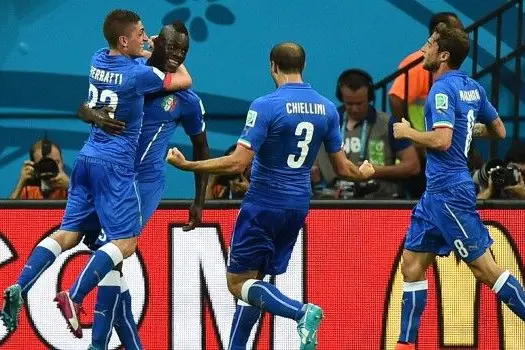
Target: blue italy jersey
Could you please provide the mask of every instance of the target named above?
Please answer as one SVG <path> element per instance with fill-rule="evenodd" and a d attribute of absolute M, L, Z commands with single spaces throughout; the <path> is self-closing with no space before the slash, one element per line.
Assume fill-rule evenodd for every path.
<path fill-rule="evenodd" d="M 163 90 L 164 73 L 155 68 L 144 65 L 124 55 L 110 56 L 108 49 L 103 49 L 96 52 L 92 59 L 89 81 L 89 107 L 96 107 L 108 106 L 114 111 L 110 116 L 126 123 L 125 131 L 121 135 L 115 136 L 110 136 L 97 127 L 93 126 L 88 140 L 80 152 L 81 155 L 102 159 L 115 164 L 133 168 L 135 160 L 142 121 L 144 100 L 144 95 Z"/>
<path fill-rule="evenodd" d="M 309 84 L 285 84 L 272 93 L 257 99 L 252 103 L 248 112 L 245 127 L 238 142 L 252 149 L 256 154 L 253 162 L 249 190 L 244 200 L 277 208 L 288 208 L 293 209 L 308 208 L 311 194 L 310 179 L 310 170 L 323 141 L 328 153 L 337 153 L 341 148 L 342 142 L 339 130 L 339 116 L 333 103 L 315 91 Z"/>
<path fill-rule="evenodd" d="M 429 93 L 425 107 L 425 123 L 428 131 L 438 127 L 447 127 L 453 129 L 452 143 L 448 151 L 440 151 L 427 149 L 427 162 L 426 166 L 427 190 L 431 192 L 441 191 L 463 182 L 473 181 L 467 166 L 468 153 L 472 139 L 473 124 L 477 121 L 485 124 L 489 124 L 498 117 L 497 112 L 488 100 L 485 91 L 481 85 L 461 71 L 449 71 L 438 78 L 434 83 Z"/>
<path fill-rule="evenodd" d="M 203 116 L 205 112 L 203 105 L 199 97 L 192 90 L 184 90 L 171 93 L 162 92 L 146 96 L 144 106 L 144 115 L 142 129 L 139 141 L 136 163 L 137 178 L 139 182 L 148 182 L 157 181 L 164 178 L 165 162 L 166 153 L 169 141 L 175 130 L 178 125 L 182 124 L 186 134 L 189 136 L 200 134 L 204 131 L 205 125 Z"/>

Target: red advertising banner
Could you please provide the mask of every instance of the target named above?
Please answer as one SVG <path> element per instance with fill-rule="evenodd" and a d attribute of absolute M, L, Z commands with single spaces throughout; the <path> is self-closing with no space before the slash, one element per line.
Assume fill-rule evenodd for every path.
<path fill-rule="evenodd" d="M 325 316 L 319 334 L 319 349 L 393 349 L 398 336 L 402 294 L 402 278 L 400 272 L 400 255 L 405 231 L 409 223 L 410 209 L 312 209 L 296 246 L 287 273 L 270 279 L 289 297 L 318 304 L 324 308 Z M 124 270 L 133 298 L 133 308 L 145 349 L 226 349 L 236 302 L 227 290 L 225 277 L 227 248 L 237 213 L 237 209 L 212 209 L 204 211 L 204 225 L 191 232 L 182 232 L 181 227 L 186 221 L 188 211 L 180 209 L 160 209 L 154 215 L 140 238 L 138 253 L 125 261 Z M 525 349 L 525 324 L 496 300 L 490 289 L 477 283 L 464 263 L 451 256 L 438 259 L 429 274 L 429 297 L 419 337 L 419 349 Z M 57 291 L 69 287 L 89 257 L 87 249 L 82 245 L 61 255 L 41 277 L 28 295 L 19 328 L 11 334 L 0 324 L 0 349 L 87 349 L 91 335 L 90 323 L 95 295 L 91 293 L 84 304 L 89 314 L 83 318 L 84 338 L 78 340 L 70 334 L 52 300 Z M 15 281 L 32 249 L 39 241 L 58 227 L 63 213 L 62 209 L 0 209 L 0 286 L 2 290 Z M 523 283 L 525 273 L 523 262 L 525 251 L 525 209 L 484 209 L 481 214 L 495 241 L 493 252 L 498 263 L 508 269 Z M 249 348 L 262 350 L 286 350 L 299 348 L 295 322 L 265 314 L 253 333 Z M 110 348 L 115 350 L 120 344 L 115 334 L 110 341 Z"/>

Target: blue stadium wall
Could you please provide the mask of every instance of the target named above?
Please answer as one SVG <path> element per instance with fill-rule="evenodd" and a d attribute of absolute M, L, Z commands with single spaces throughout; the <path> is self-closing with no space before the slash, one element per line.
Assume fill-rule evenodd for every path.
<path fill-rule="evenodd" d="M 29 145 L 47 131 L 49 137 L 62 146 L 66 164 L 72 166 L 74 158 L 88 134 L 88 127 L 73 118 L 74 110 L 87 94 L 87 76 L 91 54 L 105 43 L 100 29 L 106 12 L 118 7 L 125 7 L 136 11 L 141 15 L 149 35 L 155 34 L 163 23 L 179 17 L 187 23 L 192 39 L 187 65 L 193 76 L 195 89 L 201 96 L 208 112 L 207 124 L 212 155 L 219 155 L 235 141 L 243 126 L 241 116 L 245 114 L 251 100 L 272 90 L 273 84 L 269 75 L 268 52 L 276 42 L 292 40 L 303 44 L 307 53 L 306 79 L 323 94 L 334 100 L 334 82 L 341 71 L 352 66 L 367 70 L 377 80 L 392 72 L 402 57 L 420 47 L 427 38 L 427 24 L 432 13 L 443 11 L 456 11 L 467 26 L 501 4 L 504 0 L 478 1 L 445 0 L 422 1 L 409 0 L 325 1 L 307 0 L 285 1 L 271 0 L 259 1 L 181 0 L 125 1 L 79 0 L 75 1 L 53 0 L 27 1 L 3 0 L 0 12 L 2 45 L 0 49 L 0 192 L 0 198 L 7 197 L 18 179 L 21 163 L 26 159 Z M 190 198 L 193 193 L 192 175 L 169 169 L 165 198 Z M 480 68 L 494 60 L 496 27 L 494 21 L 480 31 Z M 514 45 L 516 35 L 509 20 L 503 29 L 503 56 Z M 190 154 L 191 145 L 182 131 L 177 131 L 171 141 Z M 511 113 L 512 105 L 504 89 L 500 109 L 501 114 Z M 471 67 L 471 62 L 467 61 L 465 67 Z"/>

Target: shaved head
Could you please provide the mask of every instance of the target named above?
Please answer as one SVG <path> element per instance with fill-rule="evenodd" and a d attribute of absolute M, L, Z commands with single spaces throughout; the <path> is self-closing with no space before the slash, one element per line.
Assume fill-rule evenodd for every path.
<path fill-rule="evenodd" d="M 305 52 L 303 48 L 299 44 L 291 42 L 286 42 L 274 46 L 271 51 L 270 56 L 270 61 L 273 61 L 282 73 L 289 74 L 297 73 L 301 74 L 304 68 L 305 64 Z"/>

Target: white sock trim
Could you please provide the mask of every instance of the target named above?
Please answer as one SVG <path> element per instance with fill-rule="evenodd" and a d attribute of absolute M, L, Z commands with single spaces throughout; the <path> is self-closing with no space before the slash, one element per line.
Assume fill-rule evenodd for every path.
<path fill-rule="evenodd" d="M 129 288 L 127 284 L 126 280 L 123 275 L 122 277 L 121 275 L 120 280 L 121 293 L 123 293 L 129 290 Z"/>
<path fill-rule="evenodd" d="M 237 304 L 239 306 L 251 306 L 251 305 L 247 303 L 240 299 L 238 299 Z"/>
<path fill-rule="evenodd" d="M 260 280 L 252 279 L 248 279 L 243 285 L 241 291 L 241 298 L 244 302 L 248 303 L 248 292 L 251 286 L 255 283 L 259 281 Z"/>
<path fill-rule="evenodd" d="M 123 261 L 123 255 L 119 248 L 114 244 L 112 243 L 108 243 L 104 245 L 98 250 L 105 252 L 112 259 L 114 266 L 118 265 L 119 263 Z"/>
<path fill-rule="evenodd" d="M 120 273 L 117 271 L 113 270 L 106 274 L 106 276 L 99 282 L 98 286 L 107 286 L 120 287 L 121 283 L 120 278 Z"/>
<path fill-rule="evenodd" d="M 504 285 L 507 280 L 510 276 L 510 272 L 507 270 L 505 270 L 498 278 L 493 287 L 492 286 L 492 291 L 497 294 L 501 289 Z"/>
<path fill-rule="evenodd" d="M 39 243 L 38 246 L 42 247 L 49 250 L 50 251 L 57 257 L 61 254 L 62 250 L 61 246 L 60 245 L 57 241 L 50 237 L 47 237 Z"/>
<path fill-rule="evenodd" d="M 403 291 L 406 292 L 412 292 L 417 291 L 428 290 L 428 280 L 423 280 L 425 281 L 409 282 L 403 282 Z"/>

